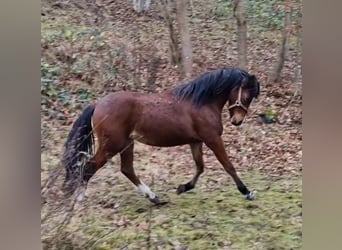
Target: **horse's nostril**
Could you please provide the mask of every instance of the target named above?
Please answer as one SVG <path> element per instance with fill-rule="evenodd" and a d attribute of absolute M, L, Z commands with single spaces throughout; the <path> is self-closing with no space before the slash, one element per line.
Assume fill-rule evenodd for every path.
<path fill-rule="evenodd" d="M 233 119 L 232 124 L 235 126 L 240 126 L 242 123 L 242 121 L 238 121 L 238 122 L 234 120 Z"/>

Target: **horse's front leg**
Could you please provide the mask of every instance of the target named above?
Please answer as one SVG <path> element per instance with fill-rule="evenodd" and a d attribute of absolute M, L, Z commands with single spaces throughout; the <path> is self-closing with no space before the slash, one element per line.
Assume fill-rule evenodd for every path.
<path fill-rule="evenodd" d="M 198 180 L 199 176 L 203 173 L 204 169 L 203 154 L 202 148 L 203 142 L 199 143 L 190 144 L 192 155 L 195 162 L 196 167 L 196 171 L 194 176 L 191 181 L 188 182 L 184 184 L 179 185 L 177 189 L 177 194 L 181 194 L 181 193 L 185 192 L 194 188 Z"/>
<path fill-rule="evenodd" d="M 248 189 L 237 174 L 235 169 L 233 165 L 230 161 L 226 152 L 224 148 L 224 144 L 220 136 L 215 136 L 205 141 L 206 144 L 214 153 L 219 162 L 220 162 L 226 171 L 233 179 L 236 184 L 239 191 L 244 195 L 245 195 L 248 200 L 254 200 L 256 195 L 252 192 L 248 190 Z"/>

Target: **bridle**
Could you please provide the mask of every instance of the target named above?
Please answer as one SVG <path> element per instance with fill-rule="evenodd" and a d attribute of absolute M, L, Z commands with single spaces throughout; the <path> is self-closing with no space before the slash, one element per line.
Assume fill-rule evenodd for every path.
<path fill-rule="evenodd" d="M 242 87 L 239 88 L 238 97 L 234 104 L 233 104 L 228 107 L 228 111 L 229 110 L 235 107 L 240 107 L 247 112 L 248 110 L 248 109 L 241 101 Z"/>

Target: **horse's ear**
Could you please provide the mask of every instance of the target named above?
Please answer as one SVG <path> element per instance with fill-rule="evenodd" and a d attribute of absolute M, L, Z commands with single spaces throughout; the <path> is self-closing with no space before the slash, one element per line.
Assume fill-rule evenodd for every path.
<path fill-rule="evenodd" d="M 256 75 L 250 74 L 248 78 L 248 83 L 249 87 L 254 88 L 255 88 L 255 97 L 257 98 L 259 94 L 260 90 L 260 84 L 256 77 L 254 76 Z"/>
<path fill-rule="evenodd" d="M 251 74 L 250 74 L 248 78 L 249 82 L 254 82 L 256 79 L 255 75 Z"/>
<path fill-rule="evenodd" d="M 251 74 L 248 76 L 247 85 L 247 86 L 251 87 L 255 86 L 256 79 L 255 75 Z"/>

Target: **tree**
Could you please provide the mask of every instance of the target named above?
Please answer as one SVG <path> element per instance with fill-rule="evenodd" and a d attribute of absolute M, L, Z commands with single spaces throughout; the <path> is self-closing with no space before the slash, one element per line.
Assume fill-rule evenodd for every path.
<path fill-rule="evenodd" d="M 291 30 L 291 15 L 292 13 L 291 0 L 286 0 L 285 7 L 285 13 L 284 28 L 282 33 L 282 37 L 281 44 L 278 55 L 277 61 L 269 75 L 268 82 L 273 83 L 281 82 L 280 81 L 281 77 L 281 73 L 286 57 L 286 56 L 288 49 L 288 38 L 290 34 Z"/>
<path fill-rule="evenodd" d="M 247 3 L 246 0 L 234 0 L 233 4 L 234 14 L 235 17 L 237 22 L 237 37 L 238 59 L 238 66 L 243 69 L 246 69 L 248 63 L 247 60 L 247 35 L 246 14 L 246 7 Z"/>
<path fill-rule="evenodd" d="M 179 65 L 181 61 L 181 57 L 180 52 L 178 45 L 178 37 L 173 25 L 173 19 L 170 12 L 168 10 L 168 0 L 160 0 L 160 3 L 163 16 L 169 32 L 169 53 L 170 61 L 172 65 Z"/>
<path fill-rule="evenodd" d="M 191 77 L 192 71 L 192 49 L 191 40 L 188 23 L 187 16 L 186 1 L 182 0 L 176 0 L 177 12 L 177 18 L 179 30 L 180 31 L 182 50 L 182 60 L 184 71 L 186 77 Z"/>
<path fill-rule="evenodd" d="M 133 0 L 133 8 L 135 11 L 139 13 L 143 11 L 147 11 L 150 7 L 151 3 L 151 0 Z"/>

